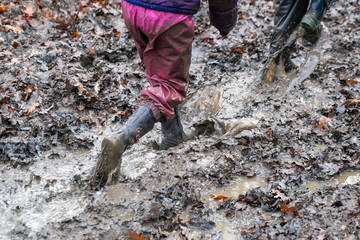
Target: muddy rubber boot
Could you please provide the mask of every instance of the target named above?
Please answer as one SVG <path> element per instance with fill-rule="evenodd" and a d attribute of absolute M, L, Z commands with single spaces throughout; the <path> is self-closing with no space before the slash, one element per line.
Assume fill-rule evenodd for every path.
<path fill-rule="evenodd" d="M 101 153 L 99 157 L 93 179 L 93 185 L 97 186 L 101 188 L 103 187 L 111 181 L 113 174 L 119 174 L 120 170 L 121 163 L 121 159 L 122 155 L 129 146 L 135 143 L 144 135 L 148 132 L 154 127 L 155 121 L 152 111 L 148 107 L 141 106 L 137 110 L 128 120 L 118 133 L 113 135 L 114 136 L 104 138 L 102 142 L 101 149 Z"/>
<path fill-rule="evenodd" d="M 160 145 L 160 150 L 166 150 L 172 147 L 178 146 L 181 143 L 185 141 L 186 137 L 186 136 L 183 130 L 183 127 L 180 120 L 178 106 L 174 107 L 175 116 L 170 122 L 161 124 L 162 134 L 162 141 Z"/>
<path fill-rule="evenodd" d="M 284 69 L 286 73 L 288 73 L 296 69 L 297 68 L 296 66 L 291 59 L 291 55 L 293 52 L 295 47 L 295 43 L 293 43 L 293 44 L 287 47 L 282 51 L 280 55 L 284 65 Z"/>
<path fill-rule="evenodd" d="M 288 38 L 301 21 L 303 17 L 306 13 L 308 8 L 309 0 L 282 0 L 278 7 L 276 11 L 274 20 L 275 28 L 272 37 L 270 45 L 270 55 L 277 54 L 277 53 L 282 50 Z"/>
<path fill-rule="evenodd" d="M 302 19 L 301 24 L 302 27 L 305 31 L 303 38 L 309 42 L 309 43 L 314 44 L 319 40 L 321 32 L 320 26 L 319 26 L 322 19 L 327 9 L 327 7 L 330 3 L 332 1 L 318 0 L 313 0 L 309 9 Z"/>

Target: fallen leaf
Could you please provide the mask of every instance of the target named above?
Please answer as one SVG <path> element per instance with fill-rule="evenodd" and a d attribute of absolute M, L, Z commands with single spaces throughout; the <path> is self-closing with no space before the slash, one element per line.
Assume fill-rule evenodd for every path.
<path fill-rule="evenodd" d="M 0 7 L 0 13 L 2 13 L 6 11 L 10 4 L 8 4 L 2 7 Z"/>
<path fill-rule="evenodd" d="M 280 210 L 283 212 L 288 210 L 288 207 L 286 203 L 285 202 L 280 206 Z"/>
<path fill-rule="evenodd" d="M 125 233 L 124 235 L 129 237 L 132 240 L 150 240 L 150 238 L 148 237 L 144 237 L 144 236 L 142 233 L 141 235 L 136 233 L 137 232 L 132 232 L 128 233 Z"/>
<path fill-rule="evenodd" d="M 353 79 L 347 79 L 345 80 L 349 83 L 356 84 L 359 82 L 357 80 Z"/>
<path fill-rule="evenodd" d="M 228 199 L 230 198 L 222 195 L 220 195 L 215 197 L 214 196 L 214 200 Z"/>
<path fill-rule="evenodd" d="M 50 10 L 42 8 L 44 9 L 41 10 L 45 17 L 50 20 L 54 18 L 54 15 Z"/>
<path fill-rule="evenodd" d="M 99 85 L 99 81 L 97 81 L 94 86 L 94 91 L 97 93 L 99 93 L 100 89 Z"/>
<path fill-rule="evenodd" d="M 244 118 L 240 119 L 234 119 L 228 120 L 224 122 L 225 128 L 225 132 L 224 137 L 227 136 L 235 135 L 239 133 L 244 130 L 248 130 L 256 128 L 258 123 L 258 120 L 253 118 Z"/>
<path fill-rule="evenodd" d="M 21 34 L 24 30 L 19 26 L 17 26 L 5 25 L 4 27 L 8 30 L 10 30 L 17 34 Z"/>
<path fill-rule="evenodd" d="M 96 48 L 94 45 L 94 47 L 89 49 L 89 52 L 92 56 L 96 56 Z"/>
<path fill-rule="evenodd" d="M 242 53 L 246 52 L 240 47 L 233 47 L 231 48 L 232 52 L 237 52 Z"/>
<path fill-rule="evenodd" d="M 329 127 L 328 126 L 331 121 L 331 119 L 324 116 L 322 116 L 319 121 L 319 125 L 315 125 L 314 128 L 317 128 L 321 130 L 325 128 L 327 130 L 329 130 Z"/>
<path fill-rule="evenodd" d="M 348 99 L 347 101 L 351 103 L 359 103 L 359 100 L 357 99 Z"/>
<path fill-rule="evenodd" d="M 10 61 L 13 63 L 19 63 L 19 59 L 18 58 L 14 58 Z"/>
<path fill-rule="evenodd" d="M 126 110 L 127 111 L 119 111 L 121 112 L 117 114 L 119 117 L 124 116 L 128 116 L 129 114 L 130 113 Z"/>
<path fill-rule="evenodd" d="M 272 193 L 277 194 L 273 197 L 275 198 L 279 198 L 285 202 L 289 200 L 289 198 L 283 193 L 276 189 L 274 189 L 273 188 Z"/>
<path fill-rule="evenodd" d="M 34 6 L 30 3 L 29 3 L 25 9 L 24 12 L 26 14 L 30 17 L 32 17 L 34 13 L 36 10 Z"/>
<path fill-rule="evenodd" d="M 40 0 L 35 0 L 36 4 L 37 2 L 42 9 L 44 7 L 42 3 L 41 4 Z"/>
<path fill-rule="evenodd" d="M 80 111 L 84 110 L 86 106 L 85 105 L 84 103 L 80 103 L 77 107 L 78 110 Z"/>
<path fill-rule="evenodd" d="M 21 46 L 20 42 L 19 42 L 15 40 L 13 40 L 11 44 L 14 48 L 16 48 L 20 46 Z"/>
<path fill-rule="evenodd" d="M 26 94 L 25 98 L 25 102 L 28 101 L 28 100 L 32 93 L 35 86 L 34 85 L 30 85 L 26 87 L 25 90 L 25 94 Z"/>
<path fill-rule="evenodd" d="M 81 84 L 77 79 L 73 85 L 78 88 L 78 94 L 80 95 L 84 92 L 84 88 L 82 84 Z"/>
<path fill-rule="evenodd" d="M 35 102 L 34 101 L 33 105 L 30 106 L 28 110 L 28 114 L 36 109 L 37 106 L 39 106 L 39 103 Z"/>
<path fill-rule="evenodd" d="M 231 160 L 235 162 L 236 161 L 233 155 L 229 152 L 225 152 L 225 156 L 226 158 Z"/>
<path fill-rule="evenodd" d="M 11 165 L 9 164 L 11 163 L 6 163 L 8 164 L 0 164 L 0 171 L 2 171 Z"/>

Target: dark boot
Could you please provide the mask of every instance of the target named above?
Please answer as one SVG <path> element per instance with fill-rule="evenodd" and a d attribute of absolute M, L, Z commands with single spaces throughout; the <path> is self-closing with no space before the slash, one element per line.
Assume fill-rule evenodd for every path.
<path fill-rule="evenodd" d="M 160 145 L 160 150 L 166 150 L 172 147 L 174 147 L 185 141 L 186 136 L 183 130 L 179 115 L 179 110 L 177 106 L 174 108 L 175 116 L 170 122 L 161 124 L 162 132 L 162 141 Z"/>
<path fill-rule="evenodd" d="M 296 67 L 296 66 L 291 59 L 291 55 L 294 51 L 295 47 L 295 43 L 293 43 L 293 44 L 287 47 L 282 51 L 280 55 L 284 65 L 284 69 L 287 74 L 297 68 Z"/>
<path fill-rule="evenodd" d="M 319 40 L 320 36 L 321 30 L 319 25 L 328 7 L 331 2 L 330 0 L 313 0 L 309 9 L 305 15 L 304 16 L 301 22 L 301 26 L 304 28 L 305 32 L 303 38 L 312 44 L 316 43 Z"/>
<path fill-rule="evenodd" d="M 114 173 L 119 174 L 121 162 L 122 155 L 127 148 L 131 145 L 135 143 L 144 135 L 148 132 L 154 127 L 155 121 L 152 111 L 148 107 L 141 106 L 128 120 L 118 133 L 108 138 L 104 138 L 102 142 L 101 148 L 101 152 L 96 168 L 93 179 L 93 184 L 100 187 L 100 188 L 110 182 Z"/>
<path fill-rule="evenodd" d="M 307 11 L 309 0 L 282 0 L 276 11 L 275 16 L 274 22 L 275 26 L 274 32 L 272 36 L 270 47 L 270 54 L 272 55 L 282 50 L 283 47 L 288 38 L 301 21 L 303 17 Z"/>

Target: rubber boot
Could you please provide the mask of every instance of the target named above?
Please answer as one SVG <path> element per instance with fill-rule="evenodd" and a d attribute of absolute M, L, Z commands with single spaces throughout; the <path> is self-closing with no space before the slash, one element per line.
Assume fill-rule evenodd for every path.
<path fill-rule="evenodd" d="M 172 147 L 178 146 L 181 143 L 185 141 L 186 136 L 183 130 L 183 127 L 180 120 L 178 106 L 174 107 L 175 116 L 170 122 L 161 124 L 162 134 L 162 141 L 160 145 L 160 150 L 166 150 Z"/>
<path fill-rule="evenodd" d="M 319 40 L 321 31 L 319 25 L 328 7 L 327 7 L 329 3 L 328 3 L 324 0 L 313 0 L 309 9 L 305 15 L 304 16 L 301 22 L 301 25 L 305 31 L 303 38 L 312 44 L 316 43 Z"/>
<path fill-rule="evenodd" d="M 122 155 L 128 147 L 135 143 L 144 135 L 148 132 L 154 127 L 155 121 L 152 111 L 148 107 L 140 106 L 137 110 L 128 120 L 118 133 L 108 138 L 104 138 L 102 142 L 101 149 L 101 153 L 99 158 L 97 164 L 93 179 L 93 184 L 101 188 L 110 182 L 112 178 L 113 174 L 119 174 L 120 170 L 121 163 L 121 159 Z"/>
<path fill-rule="evenodd" d="M 285 42 L 290 35 L 298 25 L 307 11 L 309 0 L 283 0 L 278 7 L 276 11 L 275 16 L 274 22 L 275 26 L 274 32 L 272 36 L 270 47 L 270 54 L 272 55 L 279 51 L 283 48 Z"/>
<path fill-rule="evenodd" d="M 287 74 L 297 68 L 296 67 L 296 66 L 291 59 L 291 55 L 293 52 L 295 48 L 295 43 L 293 43 L 293 44 L 285 48 L 280 54 L 284 65 L 284 69 Z"/>

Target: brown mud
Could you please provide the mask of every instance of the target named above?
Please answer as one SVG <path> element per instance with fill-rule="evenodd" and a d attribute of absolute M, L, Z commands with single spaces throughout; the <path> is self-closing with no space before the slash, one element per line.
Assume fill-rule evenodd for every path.
<path fill-rule="evenodd" d="M 261 82 L 260 77 L 267 58 L 274 14 L 278 1 L 239 1 L 239 23 L 226 39 L 219 39 L 217 31 L 208 22 L 207 3 L 203 0 L 201 11 L 194 17 L 196 28 L 188 99 L 181 107 L 182 119 L 187 132 L 193 139 L 173 149 L 159 151 L 154 147 L 161 137 L 159 125 L 125 153 L 122 162 L 120 177 L 100 191 L 89 191 L 88 184 L 96 165 L 102 138 L 116 131 L 136 108 L 142 87 L 147 85 L 143 68 L 133 43 L 123 23 L 120 1 L 14 0 L 1 0 L 0 5 L 0 138 L 0 239 L 360 239 L 360 156 L 359 152 L 360 48 L 360 6 L 357 0 L 337 1 L 325 16 L 322 39 L 312 50 L 298 38 L 293 59 L 299 70 L 286 75 L 280 70 L 274 83 Z"/>

